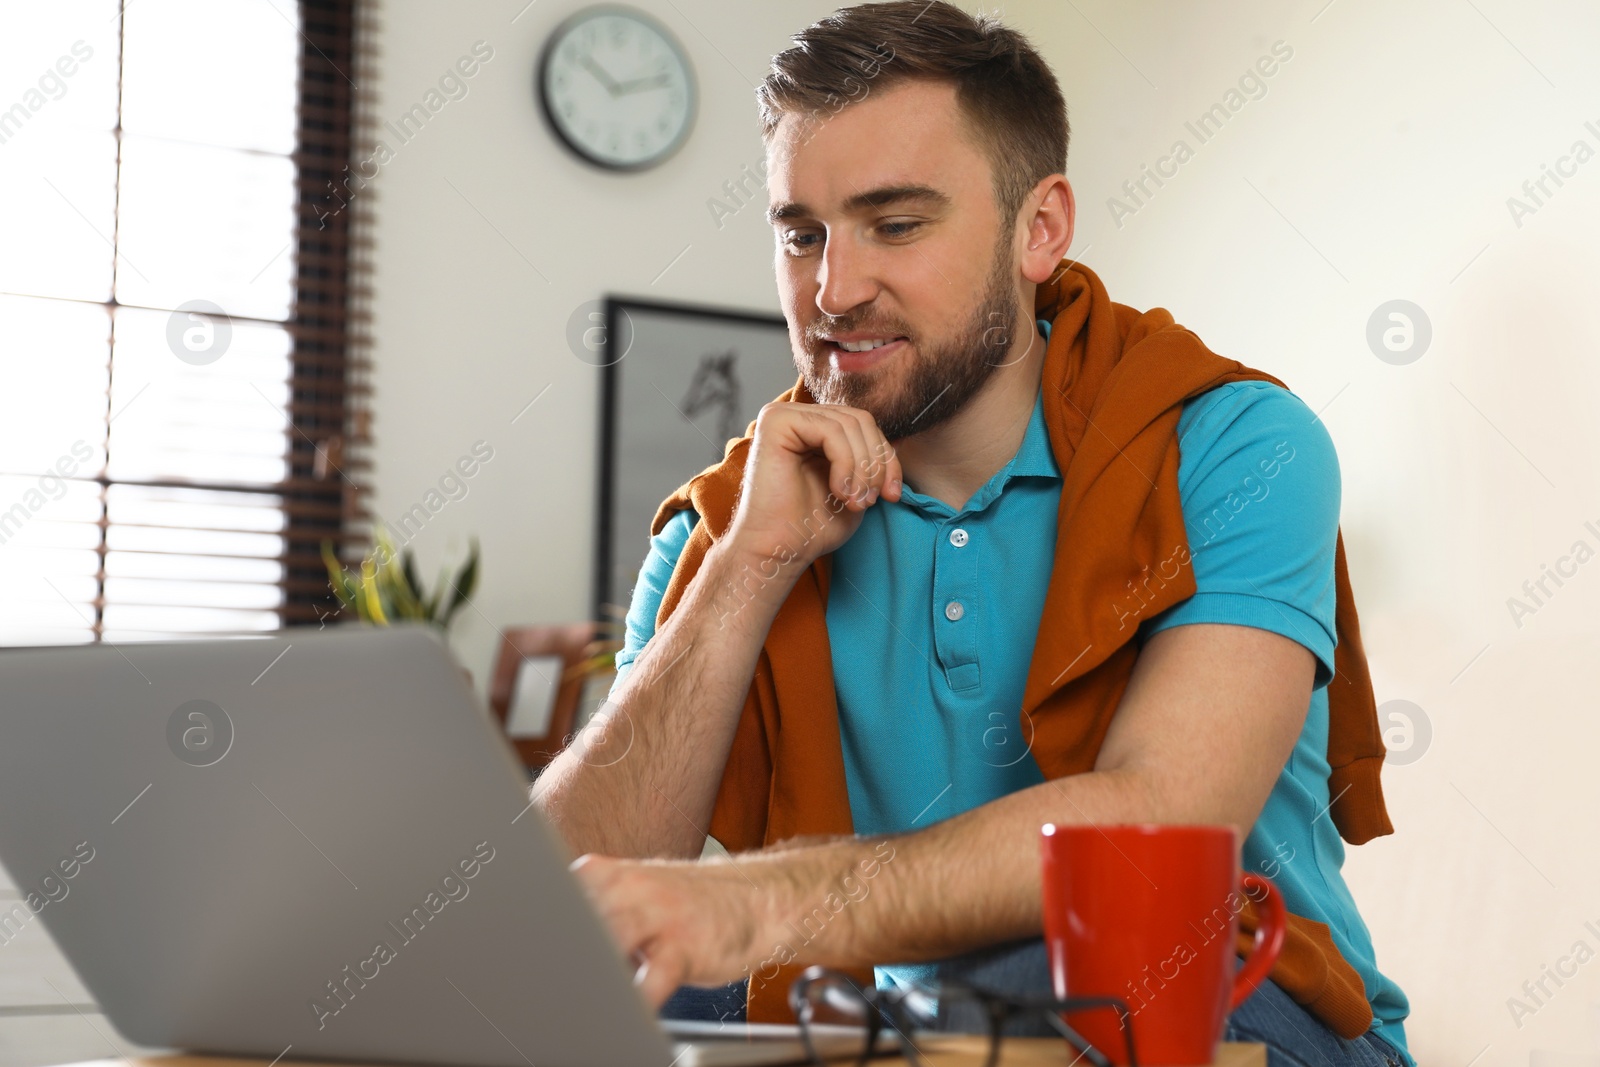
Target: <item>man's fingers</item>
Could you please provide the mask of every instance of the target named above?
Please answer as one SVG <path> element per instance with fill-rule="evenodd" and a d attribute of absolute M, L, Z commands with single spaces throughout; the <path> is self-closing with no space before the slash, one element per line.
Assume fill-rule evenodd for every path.
<path fill-rule="evenodd" d="M 764 407 L 758 422 L 790 451 L 801 455 L 820 452 L 826 461 L 828 492 L 853 510 L 862 511 L 878 498 L 900 499 L 899 484 L 903 476 L 898 455 L 870 413 L 847 405 L 774 403 Z"/>
<path fill-rule="evenodd" d="M 864 508 L 866 495 L 876 482 L 871 475 L 870 453 L 866 434 L 860 420 L 856 418 L 850 409 L 842 409 L 832 405 L 817 405 L 817 413 L 836 422 L 844 432 L 849 443 L 852 456 L 843 498 Z"/>
<path fill-rule="evenodd" d="M 885 438 L 885 445 L 888 449 L 886 467 L 886 476 L 883 494 L 885 498 L 896 501 L 900 500 L 903 487 L 903 472 L 897 451 Z"/>
<path fill-rule="evenodd" d="M 587 853 L 580 856 L 569 864 L 569 869 L 589 892 L 593 893 L 615 868 L 612 860 L 594 853 Z"/>
<path fill-rule="evenodd" d="M 808 405 L 813 410 L 795 410 L 791 426 L 796 439 L 802 446 L 801 451 L 821 449 L 829 465 L 828 484 L 830 492 L 840 500 L 849 501 L 860 477 L 856 472 L 858 457 L 843 420 L 831 416 L 822 410 L 820 405 Z"/>
<path fill-rule="evenodd" d="M 630 873 L 627 864 L 614 859 L 587 853 L 569 865 L 605 924 L 608 931 L 625 956 L 635 952 L 654 935 L 648 899 L 640 896 L 630 885 L 635 875 Z"/>
<path fill-rule="evenodd" d="M 601 912 L 610 933 L 625 955 L 643 951 L 646 946 L 654 942 L 661 932 L 661 923 L 655 909 L 646 904 L 618 902 L 614 907 L 601 906 Z"/>
<path fill-rule="evenodd" d="M 874 447 L 877 449 L 876 457 L 883 466 L 883 493 L 888 499 L 899 500 L 903 474 L 897 450 L 873 420 L 872 427 L 877 439 Z"/>
<path fill-rule="evenodd" d="M 658 941 L 653 943 L 645 954 L 645 963 L 634 973 L 634 983 L 652 1009 L 659 1008 L 683 982 L 687 972 L 686 961 L 678 948 L 670 943 Z"/>
<path fill-rule="evenodd" d="M 590 855 L 579 858 L 570 866 L 582 883 L 613 942 L 634 971 L 634 983 L 651 1007 L 660 1006 L 678 987 L 690 981 L 718 984 L 732 977 L 730 960 L 748 954 L 751 917 L 736 898 L 728 898 L 726 883 L 720 887 L 716 878 L 687 863 L 655 864 Z"/>
<path fill-rule="evenodd" d="M 897 454 L 871 414 L 861 409 L 842 407 L 842 411 L 854 417 L 864 432 L 866 458 L 864 469 L 869 486 L 880 489 L 881 494 L 892 499 L 898 499 L 898 488 L 890 497 L 890 484 L 900 480 L 900 469 Z"/>

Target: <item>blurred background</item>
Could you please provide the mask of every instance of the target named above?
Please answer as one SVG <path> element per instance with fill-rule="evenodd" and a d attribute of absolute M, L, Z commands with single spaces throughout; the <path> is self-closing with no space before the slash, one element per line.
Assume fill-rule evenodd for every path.
<path fill-rule="evenodd" d="M 692 87 L 682 140 L 654 166 L 618 171 L 581 158 L 546 116 L 537 77 L 545 47 L 588 8 L 572 1 L 0 0 L 0 641 L 12 645 L 259 632 L 351 614 L 330 588 L 321 544 L 354 568 L 382 529 L 399 529 L 428 590 L 481 546 L 476 586 L 448 637 L 485 697 L 511 628 L 592 618 L 600 499 L 602 369 L 584 330 L 607 295 L 777 315 L 753 89 L 791 32 L 837 6 L 811 0 L 631 0 L 681 47 Z M 1344 538 L 1391 757 L 1383 777 L 1397 834 L 1351 850 L 1346 869 L 1385 968 L 1412 997 L 1411 1050 L 1432 1064 L 1600 1065 L 1600 860 L 1596 860 L 1600 543 L 1594 295 L 1600 272 L 1600 8 L 1573 0 L 1306 0 L 1191 3 L 1017 0 L 984 7 L 1031 37 L 1061 79 L 1073 129 L 1068 171 L 1080 211 L 1072 254 L 1094 268 L 1120 303 L 1165 307 L 1216 351 L 1277 375 L 1323 417 L 1342 457 Z M 125 1048 L 34 924 L 0 944 L 0 1063 L 47 1063 Z M 643 558 L 646 529 L 613 546 L 621 558 Z"/>

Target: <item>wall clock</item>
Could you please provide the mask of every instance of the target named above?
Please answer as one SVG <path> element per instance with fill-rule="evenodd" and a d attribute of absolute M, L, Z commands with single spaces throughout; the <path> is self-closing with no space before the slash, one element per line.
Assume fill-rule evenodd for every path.
<path fill-rule="evenodd" d="M 536 92 L 547 120 L 562 143 L 585 161 L 612 171 L 638 171 L 653 167 L 673 155 L 686 139 L 695 119 L 697 96 L 692 64 L 686 52 L 667 28 L 645 13 L 624 6 L 607 4 L 585 8 L 562 22 L 545 45 L 536 76 Z"/>

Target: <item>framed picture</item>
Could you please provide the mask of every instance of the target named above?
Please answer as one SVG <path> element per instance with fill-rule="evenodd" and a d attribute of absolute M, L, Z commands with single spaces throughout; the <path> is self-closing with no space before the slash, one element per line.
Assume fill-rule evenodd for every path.
<path fill-rule="evenodd" d="M 606 618 L 607 603 L 626 611 L 649 542 L 651 521 L 661 502 L 691 476 L 722 459 L 727 440 L 741 437 L 762 406 L 792 388 L 800 376 L 793 359 L 785 318 L 772 315 L 608 296 L 604 301 L 597 547 L 594 602 L 597 620 Z"/>
<path fill-rule="evenodd" d="M 593 621 L 571 624 L 512 626 L 502 630 L 502 643 L 495 661 L 489 689 L 489 706 L 527 768 L 539 771 L 563 748 L 568 737 L 581 726 L 593 709 L 586 709 L 592 684 L 607 684 L 614 675 L 610 672 L 591 672 L 589 663 L 603 645 L 604 627 Z"/>

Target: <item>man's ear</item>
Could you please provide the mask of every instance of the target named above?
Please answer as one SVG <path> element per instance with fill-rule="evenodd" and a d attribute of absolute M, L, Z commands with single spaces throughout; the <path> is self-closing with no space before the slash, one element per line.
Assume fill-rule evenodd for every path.
<path fill-rule="evenodd" d="M 1021 272 L 1027 280 L 1037 285 L 1046 282 L 1065 256 L 1072 240 L 1075 224 L 1075 201 L 1071 185 L 1061 173 L 1042 179 L 1024 203 L 1023 210 L 1027 217 L 1026 240 L 1020 262 Z"/>

